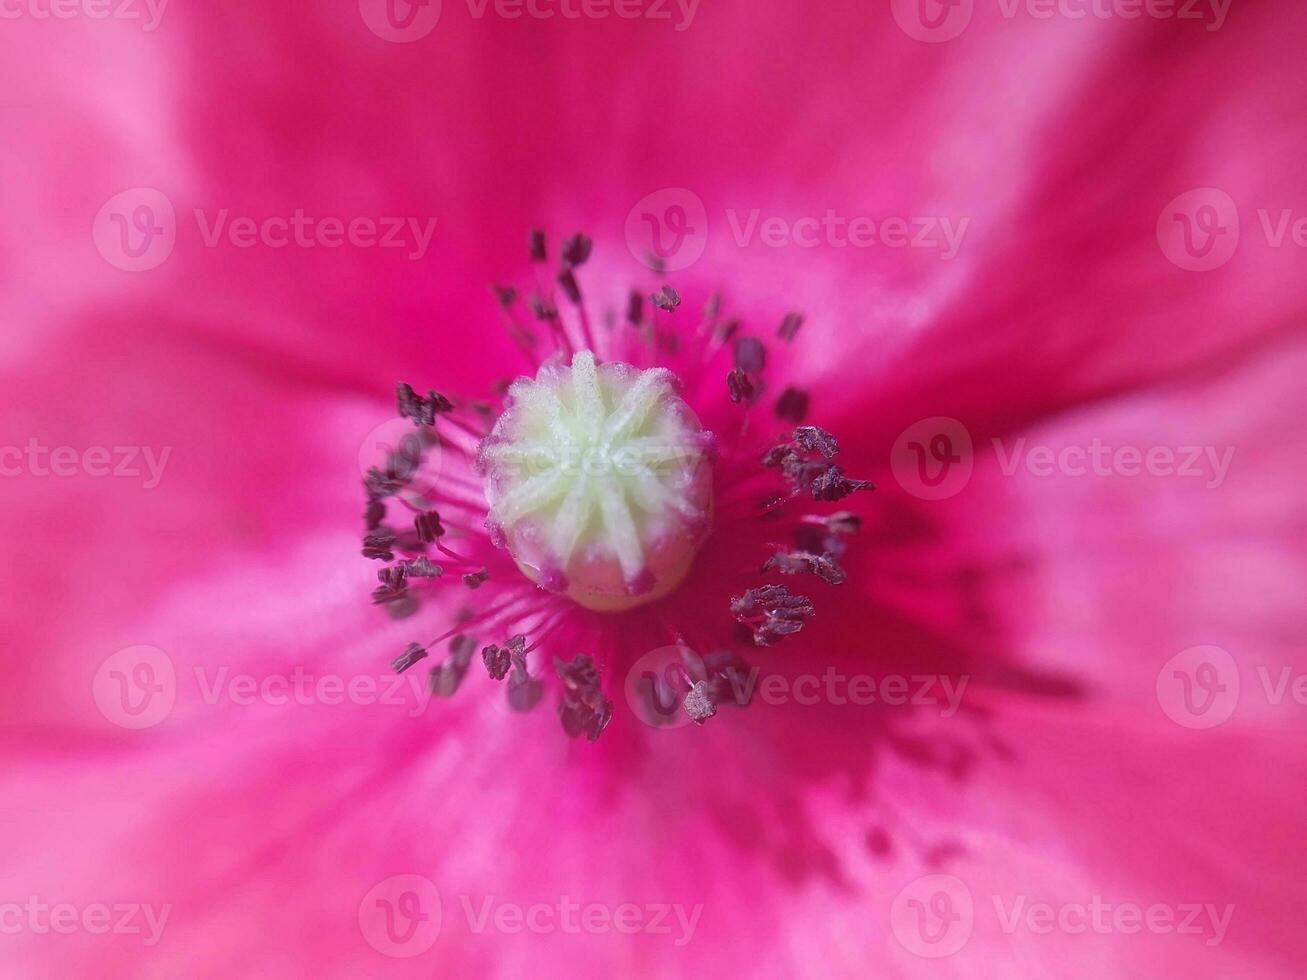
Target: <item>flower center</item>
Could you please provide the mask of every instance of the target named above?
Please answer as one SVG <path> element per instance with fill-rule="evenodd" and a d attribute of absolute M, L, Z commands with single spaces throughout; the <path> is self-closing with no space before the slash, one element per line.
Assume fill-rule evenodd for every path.
<path fill-rule="evenodd" d="M 675 375 L 662 368 L 643 370 L 622 362 L 597 363 L 590 350 L 576 352 L 570 366 L 554 360 L 541 367 L 535 379 L 521 378 L 509 388 L 507 407 L 479 449 L 478 461 L 489 506 L 488 526 L 496 543 L 507 548 L 524 574 L 545 589 L 566 594 L 580 605 L 598 611 L 618 611 L 661 598 L 676 588 L 688 571 L 710 527 L 712 503 L 710 449 L 713 439 L 675 389 Z"/>

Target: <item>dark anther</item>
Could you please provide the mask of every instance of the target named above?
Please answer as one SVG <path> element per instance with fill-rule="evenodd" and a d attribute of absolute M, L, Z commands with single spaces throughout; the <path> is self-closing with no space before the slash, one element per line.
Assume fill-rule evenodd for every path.
<path fill-rule="evenodd" d="M 435 510 L 418 513 L 414 519 L 414 525 L 419 540 L 423 543 L 430 543 L 445 534 L 439 515 Z"/>
<path fill-rule="evenodd" d="M 543 231 L 539 229 L 531 229 L 529 236 L 529 253 L 531 261 L 540 262 L 544 262 L 547 256 L 545 235 Z"/>
<path fill-rule="evenodd" d="M 704 320 L 711 321 L 716 319 L 721 309 L 721 297 L 719 293 L 715 292 L 709 296 L 704 309 Z"/>
<path fill-rule="evenodd" d="M 778 336 L 787 342 L 792 341 L 797 334 L 804 321 L 802 316 L 793 312 L 789 312 L 783 319 L 778 331 Z"/>
<path fill-rule="evenodd" d="M 404 595 L 406 588 L 407 571 L 403 564 L 388 566 L 379 570 L 377 575 L 381 585 L 372 592 L 373 603 L 382 603 L 396 600 Z"/>
<path fill-rule="evenodd" d="M 727 382 L 728 392 L 732 402 L 737 404 L 742 401 L 751 401 L 757 393 L 757 389 L 744 371 L 737 368 L 729 372 L 727 376 Z"/>
<path fill-rule="evenodd" d="M 838 501 L 858 491 L 876 489 L 871 481 L 850 479 L 845 477 L 842 468 L 832 464 L 821 474 L 812 481 L 811 490 L 814 499 L 825 501 Z"/>
<path fill-rule="evenodd" d="M 422 441 L 415 433 L 408 433 L 401 439 L 399 448 L 388 456 L 386 468 L 387 476 L 401 484 L 409 481 L 416 472 L 421 463 Z"/>
<path fill-rule="evenodd" d="M 516 300 L 518 293 L 514 287 L 495 284 L 491 287 L 495 295 L 497 300 L 505 310 L 509 309 Z"/>
<path fill-rule="evenodd" d="M 793 386 L 785 388 L 776 402 L 774 412 L 779 419 L 796 424 L 802 423 L 806 417 L 810 406 L 810 398 L 807 392 Z"/>
<path fill-rule="evenodd" d="M 838 451 L 838 445 L 835 439 L 828 431 L 816 426 L 800 426 L 794 430 L 793 435 L 794 444 L 800 451 L 811 454 L 817 454 L 828 460 L 832 458 Z"/>
<path fill-rule="evenodd" d="M 626 315 L 627 322 L 633 325 L 639 325 L 643 319 L 643 294 L 633 289 L 629 296 Z"/>
<path fill-rule="evenodd" d="M 812 615 L 814 610 L 810 599 L 805 596 L 792 594 L 786 586 L 768 585 L 749 590 L 742 596 L 732 597 L 730 605 L 733 614 L 738 621 L 750 628 L 755 644 L 759 646 L 771 645 L 780 639 L 801 630 L 806 619 Z"/>
<path fill-rule="evenodd" d="M 740 337 L 735 339 L 733 346 L 733 360 L 735 368 L 755 377 L 760 374 L 765 366 L 766 356 L 766 350 L 764 346 L 757 338 L 749 337 Z"/>
<path fill-rule="evenodd" d="M 738 330 L 741 322 L 737 319 L 731 319 L 717 325 L 714 329 L 714 336 L 717 341 L 724 343 L 730 341 Z"/>
<path fill-rule="evenodd" d="M 482 652 L 483 661 L 491 678 L 497 680 L 503 679 L 516 662 L 524 666 L 525 646 L 525 635 L 519 634 L 507 640 L 503 646 L 492 644 L 484 648 Z"/>
<path fill-rule="evenodd" d="M 370 530 L 377 528 L 381 523 L 385 516 L 386 510 L 385 504 L 380 500 L 376 499 L 370 499 L 366 506 L 364 514 L 364 519 L 366 527 Z"/>
<path fill-rule="evenodd" d="M 570 267 L 578 267 L 585 263 L 590 256 L 593 246 L 593 242 L 591 238 L 582 233 L 578 233 L 562 241 L 561 254 L 564 262 Z"/>
<path fill-rule="evenodd" d="M 544 321 L 551 321 L 558 318 L 558 310 L 552 303 L 537 294 L 533 294 L 528 298 L 528 303 L 534 316 L 538 319 Z"/>
<path fill-rule="evenodd" d="M 368 532 L 364 537 L 362 553 L 364 557 L 386 561 L 391 561 L 394 557 L 391 547 L 397 542 L 397 536 L 393 531 L 387 528 L 382 527 Z"/>
<path fill-rule="evenodd" d="M 790 575 L 808 571 L 832 585 L 842 584 L 846 578 L 846 574 L 837 561 L 835 556 L 829 553 L 815 553 L 807 551 L 789 551 L 785 549 L 778 549 L 763 565 L 761 571 L 765 572 L 774 568 L 782 574 Z"/>
<path fill-rule="evenodd" d="M 428 651 L 418 643 L 410 643 L 402 653 L 391 662 L 392 669 L 398 673 L 402 673 L 419 661 L 427 657 Z"/>
<path fill-rule="evenodd" d="M 443 568 L 433 563 L 424 555 L 404 562 L 404 567 L 408 576 L 416 578 L 437 578 L 443 574 Z"/>
<path fill-rule="evenodd" d="M 412 387 L 408 383 L 398 382 L 396 388 L 396 399 L 398 414 L 402 417 L 413 418 L 417 410 L 416 406 L 420 399 Z"/>
<path fill-rule="evenodd" d="M 574 274 L 570 267 L 565 267 L 558 275 L 557 280 L 565 294 L 572 303 L 577 304 L 581 303 L 581 296 L 580 289 Z"/>
<path fill-rule="evenodd" d="M 684 710 L 695 723 L 701 725 L 709 718 L 716 714 L 716 706 L 709 694 L 707 681 L 700 680 L 694 683 L 684 698 L 683 703 Z"/>
<path fill-rule="evenodd" d="M 612 719 L 613 704 L 603 693 L 600 687 L 598 673 L 591 658 L 584 654 L 578 654 L 569 662 L 554 658 L 555 669 L 564 686 L 558 710 L 561 723 L 569 736 L 574 738 L 584 733 L 590 742 L 596 740 Z"/>
<path fill-rule="evenodd" d="M 462 576 L 462 581 L 467 588 L 474 590 L 476 589 L 489 578 L 489 573 L 487 568 L 484 567 L 472 573 L 467 573 Z"/>
<path fill-rule="evenodd" d="M 400 484 L 386 473 L 376 467 L 370 467 L 363 482 L 367 496 L 370 501 L 378 501 L 395 494 L 400 488 Z"/>
<path fill-rule="evenodd" d="M 653 306 L 666 312 L 672 313 L 681 305 L 681 299 L 677 291 L 669 285 L 664 285 L 659 292 L 650 295 L 650 299 Z"/>
<path fill-rule="evenodd" d="M 540 700 L 543 694 L 543 686 L 540 681 L 530 676 L 525 664 L 524 654 L 515 653 L 512 658 L 513 664 L 508 680 L 507 697 L 510 706 L 514 711 L 524 712 L 533 708 Z"/>
<path fill-rule="evenodd" d="M 398 414 L 413 421 L 415 425 L 433 425 L 437 414 L 452 411 L 453 405 L 448 398 L 433 390 L 429 391 L 427 397 L 418 396 L 410 385 L 402 382 L 396 386 L 396 399 Z"/>
<path fill-rule="evenodd" d="M 429 686 L 432 693 L 442 697 L 452 696 L 460 685 L 467 671 L 476 646 L 475 637 L 459 634 L 452 639 L 450 645 L 450 656 L 443 662 L 432 668 L 429 680 Z"/>

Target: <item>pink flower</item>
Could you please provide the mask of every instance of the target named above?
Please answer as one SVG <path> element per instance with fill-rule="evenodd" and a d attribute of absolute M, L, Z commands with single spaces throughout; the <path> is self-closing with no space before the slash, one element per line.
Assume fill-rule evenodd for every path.
<path fill-rule="evenodd" d="M 248 4 L 5 8 L 3 331 L 4 755 L 0 934 L 7 976 L 191 976 L 1295 976 L 1301 973 L 1302 584 L 1303 208 L 1301 11 L 1272 4 L 819 3 L 361 3 L 327 10 Z M 602 445 L 671 456 L 678 469 L 545 485 L 519 507 L 531 452 Z M 606 421 L 638 401 L 650 429 Z M 561 398 L 566 425 L 530 413 Z"/>

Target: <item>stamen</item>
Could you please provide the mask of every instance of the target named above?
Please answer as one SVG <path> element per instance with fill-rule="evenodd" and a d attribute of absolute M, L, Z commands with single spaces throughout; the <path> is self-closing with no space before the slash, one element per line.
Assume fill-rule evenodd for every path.
<path fill-rule="evenodd" d="M 435 696 L 450 697 L 456 692 L 466 674 L 476 646 L 475 637 L 461 634 L 451 640 L 449 658 L 432 668 L 429 679 L 429 689 Z"/>
<path fill-rule="evenodd" d="M 529 254 L 532 262 L 543 262 L 547 259 L 546 248 L 546 240 L 544 232 L 539 229 L 532 229 L 529 234 L 528 243 Z"/>
<path fill-rule="evenodd" d="M 492 644 L 484 648 L 482 652 L 482 658 L 490 677 L 495 680 L 501 680 L 507 675 L 515 656 L 523 656 L 525 645 L 525 635 L 517 634 L 506 641 L 503 646 Z"/>
<path fill-rule="evenodd" d="M 701 725 L 709 718 L 716 715 L 716 706 L 709 694 L 709 684 L 701 679 L 693 684 L 683 700 L 682 705 L 685 711 L 694 722 Z"/>
<path fill-rule="evenodd" d="M 805 596 L 792 594 L 785 586 L 768 585 L 749 590 L 742 596 L 732 597 L 730 607 L 737 621 L 749 627 L 752 632 L 754 643 L 759 646 L 771 645 L 783 638 L 801 630 L 806 619 L 812 616 L 814 611 L 811 600 Z"/>
<path fill-rule="evenodd" d="M 428 656 L 427 650 L 417 643 L 410 643 L 402 653 L 392 661 L 391 668 L 398 673 L 402 673 L 419 661 Z"/>
<path fill-rule="evenodd" d="M 658 293 L 651 294 L 650 301 L 655 308 L 671 313 L 675 311 L 681 304 L 681 299 L 677 291 L 669 285 L 664 285 Z"/>
<path fill-rule="evenodd" d="M 414 520 L 415 530 L 420 541 L 424 544 L 434 542 L 438 538 L 444 535 L 445 531 L 441 524 L 440 516 L 436 511 L 432 510 L 417 514 Z"/>
<path fill-rule="evenodd" d="M 555 669 L 564 687 L 558 710 L 561 723 L 569 736 L 574 738 L 582 734 L 591 742 L 595 741 L 611 721 L 613 708 L 612 702 L 603 693 L 600 686 L 598 673 L 591 658 L 585 654 L 578 654 L 569 662 L 556 657 L 554 661 Z"/>
<path fill-rule="evenodd" d="M 789 312 L 784 317 L 778 331 L 778 336 L 786 342 L 792 342 L 796 336 L 805 319 L 800 314 L 793 312 Z"/>
<path fill-rule="evenodd" d="M 793 386 L 785 388 L 776 402 L 774 410 L 777 417 L 782 420 L 797 424 L 803 422 L 807 415 L 810 404 L 810 397 L 807 392 Z"/>

